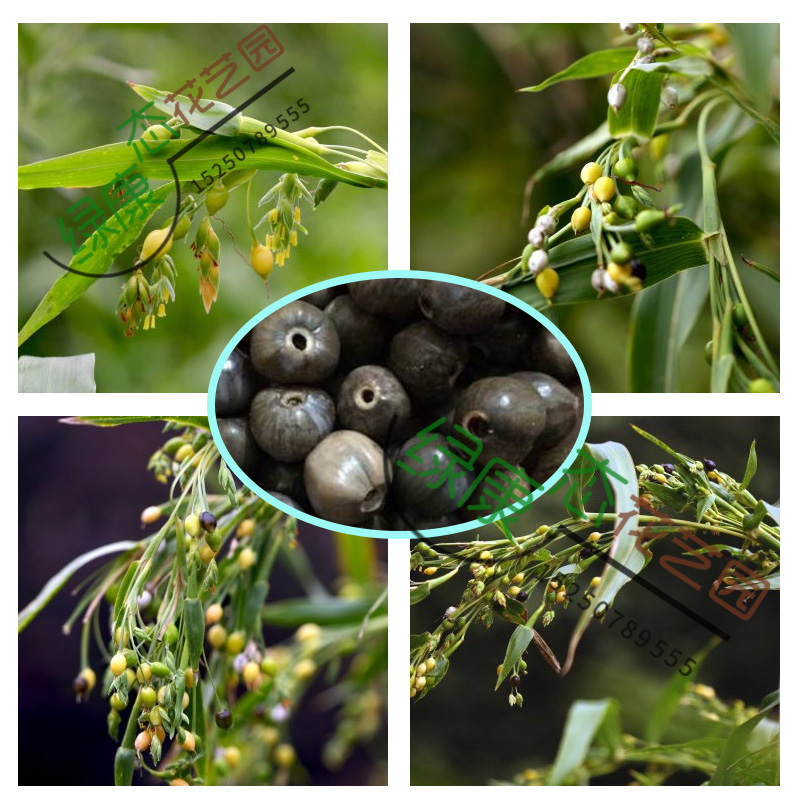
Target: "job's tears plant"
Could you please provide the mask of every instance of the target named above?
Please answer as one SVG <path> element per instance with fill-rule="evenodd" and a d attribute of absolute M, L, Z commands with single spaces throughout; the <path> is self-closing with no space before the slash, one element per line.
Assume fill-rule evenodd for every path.
<path fill-rule="evenodd" d="M 78 702 L 90 700 L 96 688 L 109 704 L 108 734 L 119 743 L 114 768 L 116 785 L 130 784 L 137 768 L 171 785 L 287 783 L 296 760 L 287 725 L 312 680 L 321 673 L 333 687 L 330 702 L 339 709 L 337 725 L 321 756 L 329 769 L 341 767 L 355 747 L 374 738 L 383 725 L 385 689 L 386 597 L 377 580 L 368 540 L 357 539 L 356 551 L 348 541 L 349 560 L 360 566 L 343 577 L 342 595 L 332 597 L 317 579 L 297 537 L 297 523 L 244 488 L 237 488 L 207 431 L 206 418 L 172 418 L 166 428 L 172 435 L 149 461 L 158 482 L 171 485 L 169 500 L 142 510 L 141 526 L 159 526 L 139 541 L 118 541 L 80 557 L 63 569 L 19 615 L 20 633 L 80 568 L 97 557 L 114 555 L 82 584 L 82 596 L 63 630 L 68 634 L 77 622 L 81 625 L 80 661 L 73 687 Z M 279 560 L 308 591 L 308 598 L 268 602 L 270 580 Z M 266 646 L 263 625 L 292 631 L 281 644 Z M 105 426 L 156 418 L 111 418 L 81 420 Z M 94 639 L 102 661 L 90 663 L 90 643 Z M 223 494 L 208 494 L 207 483 L 215 477 Z"/>
<path fill-rule="evenodd" d="M 224 210 L 231 192 L 245 186 L 250 240 L 241 257 L 265 283 L 276 265 L 282 267 L 307 230 L 302 223 L 304 206 L 315 210 L 340 183 L 359 188 L 388 188 L 388 152 L 365 135 L 347 126 L 306 127 L 294 133 L 239 113 L 222 123 L 236 109 L 216 100 L 209 111 L 194 109 L 191 99 L 141 85 L 129 84 L 136 93 L 163 116 L 163 121 L 147 126 L 133 116 L 134 139 L 19 167 L 19 188 L 100 187 L 119 204 L 105 209 L 102 219 L 93 219 L 95 229 L 79 247 L 69 226 L 59 220 L 66 241 L 72 241 L 73 254 L 68 271 L 61 275 L 19 332 L 19 345 L 63 311 L 86 291 L 96 279 L 108 272 L 125 274 L 116 310 L 126 335 L 153 328 L 175 298 L 178 273 L 173 257 L 177 247 L 187 246 L 194 256 L 200 297 L 207 313 L 218 297 L 221 283 L 220 236 L 231 233 L 218 213 Z M 257 202 L 250 199 L 260 171 L 281 175 Z M 324 140 L 354 135 L 368 149 Z M 254 223 L 251 210 L 255 204 L 264 215 Z M 172 116 L 177 102 L 184 120 Z M 152 190 L 150 180 L 166 182 Z M 181 201 L 176 212 L 175 200 L 178 187 Z M 301 102 L 300 111 L 309 111 L 309 103 Z"/>
<path fill-rule="evenodd" d="M 753 580 L 757 585 L 753 594 L 779 588 L 780 544 L 779 508 L 754 497 L 747 488 L 757 469 L 755 446 L 751 448 L 745 475 L 739 482 L 708 458 L 702 461 L 683 455 L 643 431 L 636 430 L 668 453 L 669 463 L 634 466 L 628 451 L 619 444 L 588 445 L 570 474 L 565 505 L 571 516 L 509 541 L 507 537 L 463 543 L 422 541 L 411 551 L 411 604 L 423 601 L 449 580 L 467 579 L 459 604 L 442 609 L 435 629 L 411 637 L 410 696 L 419 701 L 445 677 L 452 657 L 474 625 L 490 627 L 498 618 L 514 625 L 503 662 L 497 668 L 496 689 L 505 686 L 510 707 L 523 707 L 524 677 L 532 667 L 531 644 L 557 674 L 565 675 L 571 669 L 581 637 L 593 621 L 608 625 L 618 616 L 613 606 L 617 594 L 638 572 L 663 566 L 663 559 L 654 557 L 668 549 L 676 556 L 688 554 L 707 568 L 707 591 L 715 581 L 720 597 L 750 590 Z M 578 617 L 563 664 L 543 637 L 548 626 L 559 622 L 573 603 L 578 606 Z M 688 677 L 695 666 L 675 659 L 671 665 Z M 600 512 L 585 511 L 584 496 L 600 504 Z M 601 486 L 614 493 L 615 513 L 611 512 Z M 758 597 L 741 595 L 745 605 L 759 602 Z"/>
<path fill-rule="evenodd" d="M 632 44 L 590 54 L 540 84 L 521 91 L 539 92 L 561 81 L 611 76 L 607 118 L 596 130 L 542 166 L 529 181 L 528 193 L 546 176 L 565 169 L 575 169 L 575 196 L 545 205 L 538 214 L 519 259 L 505 273 L 486 278 L 486 283 L 503 288 L 541 310 L 640 292 L 633 307 L 628 371 L 630 388 L 636 391 L 670 391 L 676 388 L 677 359 L 684 342 L 704 308 L 710 308 L 713 335 L 706 348 L 711 391 L 779 391 L 779 369 L 755 317 L 740 276 L 740 262 L 733 254 L 719 209 L 716 176 L 728 155 L 760 126 L 778 148 L 779 128 L 767 78 L 777 39 L 777 25 L 681 26 L 671 29 L 662 24 L 623 23 L 622 37 L 635 37 Z M 778 282 L 777 272 L 742 255 L 743 264 Z M 745 50 L 744 81 L 737 77 L 735 60 Z"/>

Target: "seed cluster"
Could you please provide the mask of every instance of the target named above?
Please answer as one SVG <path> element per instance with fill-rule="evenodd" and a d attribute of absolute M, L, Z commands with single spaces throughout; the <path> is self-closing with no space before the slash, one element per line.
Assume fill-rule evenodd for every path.
<path fill-rule="evenodd" d="M 233 460 L 262 487 L 292 507 L 310 511 L 330 522 L 385 529 L 435 528 L 486 516 L 530 494 L 530 480 L 543 483 L 566 458 L 575 440 L 580 423 L 579 381 L 574 363 L 555 337 L 527 314 L 485 292 L 446 282 L 401 278 L 353 282 L 347 287 L 320 291 L 287 305 L 260 322 L 237 346 L 222 369 L 215 400 L 220 434 Z M 497 491 L 497 472 L 488 474 L 486 464 L 503 462 L 500 481 L 507 493 Z"/>

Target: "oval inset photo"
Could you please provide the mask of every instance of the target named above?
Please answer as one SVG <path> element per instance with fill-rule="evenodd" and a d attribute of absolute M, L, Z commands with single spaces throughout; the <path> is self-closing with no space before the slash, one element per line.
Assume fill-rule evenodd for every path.
<path fill-rule="evenodd" d="M 321 283 L 274 303 L 245 325 L 223 351 L 210 381 L 208 409 L 212 432 L 226 462 L 247 486 L 281 510 L 320 527 L 371 537 L 398 538 L 432 537 L 468 530 L 520 511 L 557 481 L 585 440 L 592 408 L 587 374 L 573 347 L 550 321 L 517 299 L 485 285 L 455 277 L 416 271 L 389 271 L 354 275 Z"/>

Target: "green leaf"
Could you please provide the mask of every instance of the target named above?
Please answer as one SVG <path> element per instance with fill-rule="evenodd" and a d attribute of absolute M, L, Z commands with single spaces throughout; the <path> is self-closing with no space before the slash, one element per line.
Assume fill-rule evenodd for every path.
<path fill-rule="evenodd" d="M 424 582 L 424 583 L 412 585 L 410 589 L 410 606 L 418 603 L 425 599 L 431 592 L 430 582 Z"/>
<path fill-rule="evenodd" d="M 350 623 L 359 623 L 371 606 L 373 598 L 360 598 L 356 600 L 334 597 L 321 599 L 298 598 L 273 602 L 265 605 L 262 614 L 262 620 L 265 624 L 277 627 L 296 627 L 307 622 L 313 622 L 320 625 L 334 625 Z"/>
<path fill-rule="evenodd" d="M 618 112 L 609 106 L 608 111 L 608 124 L 610 134 L 616 138 L 624 138 L 628 136 L 635 136 L 641 141 L 647 140 L 652 136 L 659 114 L 661 98 L 661 88 L 664 78 L 663 74 L 656 72 L 645 72 L 633 69 L 621 81 L 627 91 L 627 98 Z M 617 75 L 615 82 L 620 80 L 621 75 Z"/>
<path fill-rule="evenodd" d="M 509 640 L 501 671 L 496 682 L 495 691 L 500 687 L 529 646 L 533 638 L 533 630 L 523 625 L 518 625 L 515 629 Z"/>
<path fill-rule="evenodd" d="M 567 68 L 534 86 L 519 89 L 520 92 L 538 92 L 563 81 L 593 78 L 616 73 L 628 66 L 637 52 L 636 48 L 618 48 L 594 52 L 577 60 Z"/>
<path fill-rule="evenodd" d="M 96 416 L 80 416 L 60 419 L 66 424 L 89 425 L 100 427 L 114 427 L 134 423 L 159 421 L 170 422 L 206 430 L 210 430 L 208 417 L 202 416 L 114 416 L 110 417 Z"/>
<path fill-rule="evenodd" d="M 20 356 L 18 363 L 18 391 L 22 393 L 39 392 L 71 392 L 92 393 L 96 391 L 94 376 L 95 355 L 93 353 L 67 357 L 53 357 L 43 358 L 28 356 Z"/>
<path fill-rule="evenodd" d="M 576 701 L 570 707 L 556 758 L 548 778 L 548 785 L 565 785 L 586 759 L 593 741 L 597 739 L 613 754 L 621 739 L 621 722 L 618 702 L 612 698 L 593 701 Z"/>
<path fill-rule="evenodd" d="M 756 441 L 754 440 L 751 444 L 744 476 L 740 485 L 742 491 L 745 491 L 756 473 L 758 463 L 756 449 Z"/>
<path fill-rule="evenodd" d="M 681 273 L 655 286 L 650 286 L 637 297 L 632 310 L 628 354 L 628 378 L 629 390 L 635 392 L 677 392 L 678 360 L 684 344 L 706 302 L 708 294 L 708 282 L 707 269 L 696 267 Z"/>
<path fill-rule="evenodd" d="M 777 53 L 780 27 L 778 23 L 729 23 L 725 25 L 729 30 L 733 47 L 736 52 L 738 64 L 754 106 L 761 111 L 765 111 L 769 108 L 772 97 L 771 86 L 774 60 Z"/>
<path fill-rule="evenodd" d="M 652 239 L 652 248 L 647 247 L 631 225 L 618 228 L 623 240 L 632 246 L 635 256 L 647 266 L 647 278 L 645 292 L 663 280 L 684 270 L 706 264 L 707 257 L 703 242 L 703 232 L 691 220 L 679 217 L 656 228 L 650 235 Z M 598 300 L 597 293 L 591 286 L 591 275 L 597 264 L 597 256 L 591 236 L 583 235 L 558 245 L 550 251 L 550 263 L 558 272 L 560 279 L 559 289 L 551 303 L 555 306 L 572 304 Z M 548 301 L 542 296 L 531 279 L 527 275 L 522 281 L 508 285 L 506 290 L 538 310 L 543 310 L 549 307 Z M 600 299 L 604 301 L 614 297 L 606 293 Z"/>
<path fill-rule="evenodd" d="M 703 517 L 714 504 L 715 502 L 715 495 L 710 494 L 697 503 L 696 516 L 697 523 L 701 521 Z"/>
<path fill-rule="evenodd" d="M 601 444 L 586 444 L 588 451 L 599 464 L 608 463 L 602 467 L 606 478 L 613 491 L 617 521 L 616 535 L 609 551 L 610 558 L 626 567 L 626 572 L 619 570 L 611 563 L 605 563 L 600 584 L 595 590 L 596 602 L 582 612 L 571 635 L 562 675 L 566 674 L 573 664 L 578 645 L 583 635 L 593 620 L 598 605 L 604 602 L 611 606 L 617 594 L 630 580 L 627 571 L 637 574 L 646 564 L 645 556 L 637 548 L 638 538 L 634 533 L 638 527 L 638 483 L 633 461 L 627 449 L 615 441 Z M 595 485 L 602 487 L 605 481 L 598 480 Z M 627 518 L 623 523 L 619 521 L 622 514 Z"/>
<path fill-rule="evenodd" d="M 18 615 L 18 633 L 22 632 L 30 623 L 47 605 L 79 569 L 93 560 L 114 553 L 142 549 L 141 543 L 133 541 L 121 541 L 99 547 L 81 555 L 69 563 L 48 581 L 39 593 Z"/>
<path fill-rule="evenodd" d="M 675 672 L 664 690 L 659 697 L 647 721 L 645 728 L 645 738 L 648 742 L 657 743 L 661 741 L 667 726 L 678 707 L 682 698 L 696 677 L 696 673 L 709 654 L 723 641 L 717 637 L 712 637 L 703 647 L 692 656 L 695 663 L 688 675 L 684 675 L 679 671 Z"/>
<path fill-rule="evenodd" d="M 54 265 L 53 269 L 60 275 L 26 322 L 18 336 L 18 346 L 25 342 L 30 336 L 61 313 L 84 293 L 97 279 L 61 270 Z M 92 239 L 99 236 L 95 233 L 84 242 L 91 255 L 84 261 L 79 260 L 86 257 L 79 252 L 70 261 L 70 267 L 99 277 L 107 272 L 117 256 L 134 243 L 151 217 L 163 208 L 163 204 L 148 206 L 146 212 L 125 230 L 117 222 L 115 226 L 116 234 L 110 231 L 106 234 L 108 242 L 105 248 L 98 244 L 92 253 Z M 153 192 L 154 198 L 164 200 L 174 189 L 173 184 L 168 184 Z"/>
<path fill-rule="evenodd" d="M 728 738 L 719 761 L 716 771 L 709 781 L 709 785 L 726 786 L 735 785 L 735 776 L 738 762 L 749 752 L 748 745 L 748 740 L 758 724 L 775 708 L 779 705 L 781 694 L 777 691 L 767 695 L 762 702 L 758 713 L 734 729 Z"/>
<path fill-rule="evenodd" d="M 693 57 L 686 57 L 665 61 L 646 63 L 638 63 L 634 65 L 634 69 L 649 73 L 658 72 L 683 75 L 689 77 L 709 77 L 713 72 L 713 67 L 708 61 L 700 57 Z"/>
<path fill-rule="evenodd" d="M 248 136 L 222 137 L 210 135 L 175 160 L 174 164 L 179 180 L 186 182 L 194 180 L 204 184 L 201 173 L 216 163 L 223 164 L 223 156 L 230 155 L 237 146 L 245 154 L 244 165 L 249 169 L 285 172 L 335 180 L 355 186 L 368 187 L 378 186 L 387 188 L 388 179 L 363 175 L 336 167 L 317 154 L 292 150 L 282 146 L 254 144 L 254 153 L 249 149 L 254 140 Z M 126 142 L 119 142 L 19 167 L 19 189 L 62 187 L 87 187 L 104 186 L 115 179 L 129 167 L 137 163 L 135 155 Z M 136 171 L 143 177 L 154 180 L 167 180 L 174 185 L 174 176 L 168 160 L 185 149 L 190 140 L 170 140 L 156 153 L 142 153 L 142 160 Z"/>
<path fill-rule="evenodd" d="M 367 537 L 341 535 L 335 537 L 336 555 L 339 566 L 339 573 L 342 578 L 348 578 L 359 585 L 365 585 L 375 582 L 375 540 Z"/>

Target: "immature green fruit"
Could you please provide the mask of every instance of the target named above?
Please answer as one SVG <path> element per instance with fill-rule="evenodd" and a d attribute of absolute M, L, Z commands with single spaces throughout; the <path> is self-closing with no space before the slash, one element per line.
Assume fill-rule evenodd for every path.
<path fill-rule="evenodd" d="M 636 215 L 640 208 L 640 204 L 633 197 L 626 195 L 619 195 L 614 204 L 614 208 L 617 213 L 618 214 L 625 219 L 633 219 Z"/>
<path fill-rule="evenodd" d="M 110 664 L 110 670 L 115 677 L 119 677 L 127 669 L 127 662 L 125 657 L 122 653 L 118 653 L 112 657 Z"/>
<path fill-rule="evenodd" d="M 634 225 L 636 232 L 649 232 L 659 225 L 665 218 L 666 214 L 662 211 L 654 209 L 645 209 L 638 213 L 635 219 Z"/>
<path fill-rule="evenodd" d="M 618 242 L 611 248 L 610 255 L 612 261 L 618 264 L 626 264 L 630 262 L 633 256 L 633 251 L 630 245 L 624 242 Z"/>
<path fill-rule="evenodd" d="M 185 518 L 184 523 L 186 533 L 193 537 L 197 537 L 199 535 L 201 528 L 199 518 L 197 514 L 190 514 Z"/>
<path fill-rule="evenodd" d="M 191 226 L 191 216 L 185 215 L 179 219 L 175 226 L 172 236 L 173 240 L 182 240 L 188 232 Z"/>
<path fill-rule="evenodd" d="M 176 643 L 179 636 L 179 632 L 177 627 L 174 623 L 170 623 L 167 627 L 163 638 L 166 644 L 171 645 Z"/>
<path fill-rule="evenodd" d="M 258 243 L 254 243 L 251 249 L 250 262 L 253 269 L 262 279 L 266 280 L 271 273 L 274 263 L 274 257 L 271 249 Z"/>
<path fill-rule="evenodd" d="M 215 624 L 208 630 L 207 637 L 208 643 L 215 649 L 221 649 L 225 646 L 227 639 L 227 632 L 223 625 Z"/>
<path fill-rule="evenodd" d="M 616 176 L 626 180 L 632 181 L 636 179 L 638 172 L 635 161 L 632 158 L 628 157 L 619 159 L 615 164 L 612 171 Z"/>
<path fill-rule="evenodd" d="M 740 303 L 733 307 L 733 320 L 736 326 L 741 329 L 745 327 L 749 322 L 746 310 L 742 303 Z"/>
<path fill-rule="evenodd" d="M 110 704 L 112 709 L 118 712 L 123 710 L 127 707 L 127 702 L 123 700 L 119 693 L 114 692 L 110 699 Z"/>
<path fill-rule="evenodd" d="M 234 632 L 229 635 L 226 644 L 226 650 L 231 655 L 238 655 L 244 649 L 245 643 L 245 638 L 243 632 Z"/>
<path fill-rule="evenodd" d="M 157 252 L 159 257 L 168 254 L 172 246 L 173 238 L 172 234 L 167 237 L 170 228 L 166 228 L 162 230 L 152 230 L 145 238 L 139 258 L 139 261 L 143 262 L 151 258 Z"/>
<path fill-rule="evenodd" d="M 212 551 L 217 552 L 219 551 L 222 541 L 222 536 L 218 531 L 214 531 L 206 534 L 205 539 L 206 543 Z"/>
<path fill-rule="evenodd" d="M 758 378 L 751 381 L 748 387 L 748 392 L 753 393 L 774 393 L 775 390 L 772 384 L 768 379 L 762 378 Z"/>
<path fill-rule="evenodd" d="M 537 288 L 544 297 L 549 301 L 555 295 L 558 290 L 560 281 L 558 274 L 553 268 L 546 268 L 536 276 L 535 280 Z"/>
<path fill-rule="evenodd" d="M 289 743 L 282 743 L 277 745 L 273 753 L 273 759 L 276 765 L 281 768 L 286 769 L 290 768 L 294 763 L 296 759 L 296 754 L 294 748 Z"/>
<path fill-rule="evenodd" d="M 596 162 L 588 162 L 583 167 L 580 174 L 581 180 L 586 184 L 593 184 L 602 176 L 603 172 L 601 165 Z"/>
<path fill-rule="evenodd" d="M 571 224 L 573 229 L 576 234 L 588 228 L 591 222 L 591 209 L 587 206 L 583 206 L 574 211 L 571 218 Z"/>
<path fill-rule="evenodd" d="M 157 661 L 151 663 L 151 670 L 153 675 L 159 678 L 168 678 L 172 676 L 172 671 L 166 664 L 162 662 Z"/>
<path fill-rule="evenodd" d="M 222 208 L 226 205 L 228 198 L 228 191 L 222 181 L 218 180 L 209 191 L 206 197 L 206 205 L 209 216 L 213 216 Z"/>
<path fill-rule="evenodd" d="M 613 198 L 616 191 L 615 184 L 612 178 L 605 176 L 597 178 L 593 185 L 593 192 L 595 197 L 598 202 L 608 202 Z"/>

